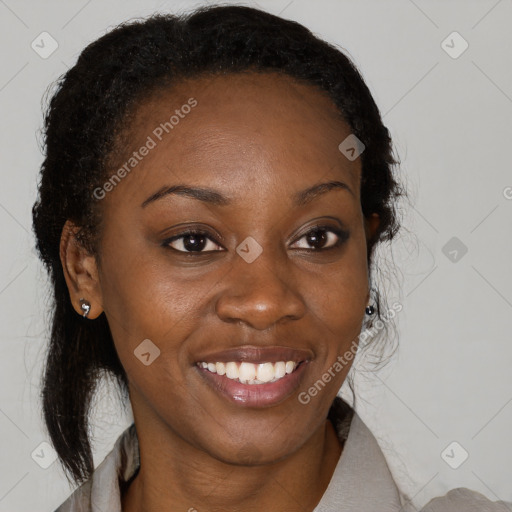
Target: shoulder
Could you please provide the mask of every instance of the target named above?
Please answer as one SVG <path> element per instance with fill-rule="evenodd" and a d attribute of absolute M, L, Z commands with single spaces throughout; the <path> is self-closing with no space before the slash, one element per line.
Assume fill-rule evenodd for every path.
<path fill-rule="evenodd" d="M 58 507 L 54 512 L 89 512 L 99 510 L 113 512 L 121 512 L 121 485 L 134 475 L 140 464 L 138 441 L 136 434 L 135 424 L 133 423 L 125 429 L 116 441 L 112 449 L 94 471 L 91 478 L 78 487 L 65 502 Z"/>
<path fill-rule="evenodd" d="M 491 501 L 483 495 L 475 491 L 470 490 L 466 488 L 457 488 L 449 491 L 446 495 L 434 498 L 427 503 L 421 512 L 457 512 L 461 511 L 468 512 L 512 512 L 512 503 L 508 503 L 503 501 Z"/>

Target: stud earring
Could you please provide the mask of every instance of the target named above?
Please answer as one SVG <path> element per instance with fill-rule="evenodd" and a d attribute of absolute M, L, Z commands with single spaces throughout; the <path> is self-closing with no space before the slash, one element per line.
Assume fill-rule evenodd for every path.
<path fill-rule="evenodd" d="M 83 312 L 83 318 L 86 318 L 88 315 L 90 311 L 91 306 L 90 302 L 83 298 L 80 298 L 80 306 Z"/>

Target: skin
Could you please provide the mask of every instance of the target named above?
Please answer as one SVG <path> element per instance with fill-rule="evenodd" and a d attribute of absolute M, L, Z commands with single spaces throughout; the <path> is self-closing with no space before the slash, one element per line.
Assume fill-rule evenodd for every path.
<path fill-rule="evenodd" d="M 369 298 L 366 243 L 378 227 L 378 215 L 364 219 L 360 203 L 361 158 L 350 162 L 337 147 L 351 132 L 327 96 L 315 88 L 275 74 L 246 74 L 191 79 L 142 102 L 130 124 L 131 130 L 115 160 L 120 167 L 157 127 L 192 96 L 199 104 L 100 202 L 103 214 L 99 261 L 80 247 L 75 238 L 75 226 L 67 221 L 61 239 L 61 259 L 72 302 L 80 315 L 79 298 L 86 297 L 91 303 L 90 320 L 105 312 L 121 362 L 127 374 L 141 457 L 141 469 L 122 498 L 123 512 L 172 510 L 225 511 L 312 511 L 324 494 L 343 449 L 326 415 L 350 368 L 348 364 L 305 406 L 298 401 L 298 394 L 312 386 L 359 335 Z M 309 350 L 313 355 L 299 390 L 272 407 L 250 408 L 231 403 L 204 384 L 193 365 L 201 354 L 242 345 L 264 346 L 279 345 Z M 169 195 L 142 208 L 141 204 L 163 186 L 186 184 L 214 188 L 234 201 L 229 207 L 207 204 L 189 197 Z M 337 218 L 350 234 L 340 247 L 323 251 L 308 243 L 308 234 L 317 221 L 339 228 Z M 164 241 L 191 226 L 206 230 L 213 236 L 201 246 L 203 252 L 186 257 L 183 237 L 165 248 Z M 301 207 L 292 207 L 292 195 L 317 183 L 340 180 L 352 190 L 333 189 Z M 235 252 L 238 245 L 250 235 L 264 250 L 256 260 L 249 264 Z M 160 356 L 145 367 L 133 352 L 144 339 L 150 339 L 161 350 Z M 339 237 L 328 229 L 323 246 L 333 245 Z"/>

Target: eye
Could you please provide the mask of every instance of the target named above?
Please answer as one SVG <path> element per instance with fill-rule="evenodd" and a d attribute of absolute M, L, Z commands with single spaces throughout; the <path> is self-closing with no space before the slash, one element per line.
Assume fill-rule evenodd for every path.
<path fill-rule="evenodd" d="M 298 247 L 302 249 L 320 252 L 320 251 L 337 248 L 343 244 L 348 239 L 349 235 L 347 232 L 340 229 L 329 226 L 316 225 L 298 240 L 306 239 L 306 244 L 313 246 L 313 248 L 305 247 Z"/>
<path fill-rule="evenodd" d="M 163 245 L 168 247 L 175 251 L 187 254 L 197 253 L 202 254 L 213 252 L 217 252 L 223 248 L 214 241 L 212 236 L 208 232 L 196 229 L 188 229 L 164 241 Z M 300 249 L 318 252 L 339 247 L 348 239 L 349 235 L 346 231 L 336 228 L 330 226 L 318 225 L 309 230 L 306 234 L 302 236 L 299 240 L 306 239 L 306 245 L 314 247 L 298 247 Z"/>
<path fill-rule="evenodd" d="M 200 253 L 215 252 L 215 247 L 221 247 L 216 243 L 215 243 L 209 233 L 199 230 L 189 229 L 165 241 L 163 245 L 167 246 L 176 251 L 184 253 L 194 253 L 192 252 Z M 203 250 L 206 248 L 210 248 L 207 250 Z"/>

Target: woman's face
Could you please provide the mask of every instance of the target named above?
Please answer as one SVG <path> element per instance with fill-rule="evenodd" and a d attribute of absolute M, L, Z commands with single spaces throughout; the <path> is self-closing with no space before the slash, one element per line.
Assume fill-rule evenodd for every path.
<path fill-rule="evenodd" d="M 360 205 L 360 158 L 350 161 L 337 147 L 351 132 L 327 97 L 308 85 L 295 84 L 289 79 L 271 73 L 221 76 L 189 80 L 140 104 L 112 176 L 126 163 L 124 177 L 100 199 L 104 220 L 101 236 L 98 300 L 105 312 L 121 362 L 129 378 L 130 395 L 136 423 L 150 425 L 154 432 L 163 428 L 195 448 L 223 461 L 265 462 L 277 460 L 297 450 L 325 420 L 329 408 L 351 365 L 333 371 L 336 360 L 348 350 L 359 335 L 368 298 L 366 240 L 377 227 L 378 217 L 365 222 Z M 303 194 L 318 184 L 337 181 L 346 184 Z M 319 390 L 307 403 L 303 396 L 316 382 Z M 261 382 L 276 378 L 276 382 L 248 384 L 237 381 L 236 376 Z M 190 227 L 202 233 L 181 236 Z M 172 193 L 169 187 L 184 187 Z"/>

